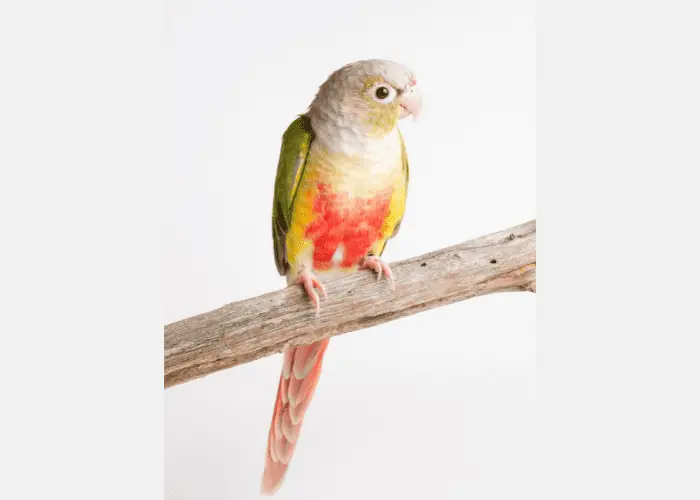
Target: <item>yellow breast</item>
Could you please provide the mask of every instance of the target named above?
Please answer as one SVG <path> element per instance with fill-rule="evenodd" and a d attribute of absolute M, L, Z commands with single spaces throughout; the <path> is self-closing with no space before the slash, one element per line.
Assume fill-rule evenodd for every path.
<path fill-rule="evenodd" d="M 287 234 L 287 249 L 290 268 L 295 275 L 300 263 L 316 270 L 342 269 L 350 271 L 356 269 L 362 258 L 370 252 L 380 253 L 387 239 L 391 237 L 398 221 L 403 216 L 406 194 L 406 179 L 402 162 L 400 136 L 386 137 L 383 143 L 359 155 L 351 156 L 327 151 L 318 143 L 313 143 L 293 206 L 290 230 Z"/>

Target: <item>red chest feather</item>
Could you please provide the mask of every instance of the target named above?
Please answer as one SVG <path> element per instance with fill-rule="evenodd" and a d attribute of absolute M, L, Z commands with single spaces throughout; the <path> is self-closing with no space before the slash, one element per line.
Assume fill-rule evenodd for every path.
<path fill-rule="evenodd" d="M 390 188 L 380 191 L 372 198 L 352 198 L 346 193 L 333 193 L 327 184 L 318 184 L 318 194 L 313 203 L 314 221 L 306 228 L 305 236 L 314 242 L 313 267 L 319 270 L 329 269 L 337 264 L 343 267 L 350 267 L 359 264 L 360 260 L 366 255 L 374 243 L 383 237 L 382 227 L 389 214 L 392 189 Z"/>

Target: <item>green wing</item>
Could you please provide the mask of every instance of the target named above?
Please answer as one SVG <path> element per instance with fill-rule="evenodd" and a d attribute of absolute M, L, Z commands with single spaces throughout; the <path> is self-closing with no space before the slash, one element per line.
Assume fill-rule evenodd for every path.
<path fill-rule="evenodd" d="M 407 192 L 409 181 L 409 165 L 407 153 L 403 136 L 399 130 L 399 134 L 401 145 L 402 156 L 402 160 L 404 172 L 406 179 L 406 190 Z M 396 231 L 393 233 L 396 234 Z"/>
<path fill-rule="evenodd" d="M 275 183 L 272 216 L 272 226 L 275 260 L 279 274 L 284 276 L 288 268 L 288 263 L 286 257 L 286 234 L 290 227 L 292 206 L 298 185 L 305 167 L 310 147 L 314 137 L 309 117 L 305 115 L 301 115 L 292 122 L 283 135 L 282 142 Z"/>
<path fill-rule="evenodd" d="M 403 169 L 406 181 L 406 193 L 404 198 L 406 199 L 407 195 L 409 180 L 409 166 L 408 157 L 403 137 L 399 129 L 399 135 L 401 144 L 401 148 Z M 379 251 L 379 256 L 381 256 L 386 248 L 386 244 L 388 243 L 388 239 L 395 237 L 398 233 L 400 228 L 403 217 L 403 213 L 405 213 L 405 205 L 401 216 L 394 227 L 394 231 L 381 247 Z"/>

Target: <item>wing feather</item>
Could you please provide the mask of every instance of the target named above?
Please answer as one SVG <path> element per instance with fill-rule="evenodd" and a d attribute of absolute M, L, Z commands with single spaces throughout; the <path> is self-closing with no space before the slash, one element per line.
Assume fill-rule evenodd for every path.
<path fill-rule="evenodd" d="M 300 116 L 291 123 L 283 135 L 282 143 L 276 176 L 272 212 L 272 226 L 275 260 L 278 272 L 283 276 L 287 273 L 288 266 L 286 251 L 286 235 L 290 226 L 293 201 L 301 178 L 303 174 L 311 144 L 314 136 L 309 117 L 305 114 Z"/>
<path fill-rule="evenodd" d="M 398 234 L 405 211 L 405 205 L 407 194 L 410 174 L 409 173 L 409 166 L 408 157 L 403 136 L 399 130 L 399 136 L 401 144 L 402 164 L 405 177 L 405 181 L 403 199 L 403 203 L 401 204 L 400 211 L 396 216 L 397 219 L 393 229 L 392 234 L 388 236 L 388 238 L 379 244 L 377 256 L 381 256 L 385 250 L 387 242 Z"/>

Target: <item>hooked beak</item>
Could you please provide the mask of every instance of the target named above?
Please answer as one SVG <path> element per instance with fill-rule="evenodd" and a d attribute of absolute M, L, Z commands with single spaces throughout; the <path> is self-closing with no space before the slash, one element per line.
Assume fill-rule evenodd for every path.
<path fill-rule="evenodd" d="M 401 108 L 400 120 L 410 115 L 412 115 L 415 122 L 422 108 L 422 96 L 419 89 L 414 86 L 411 86 L 403 92 L 399 98 L 399 104 Z"/>

